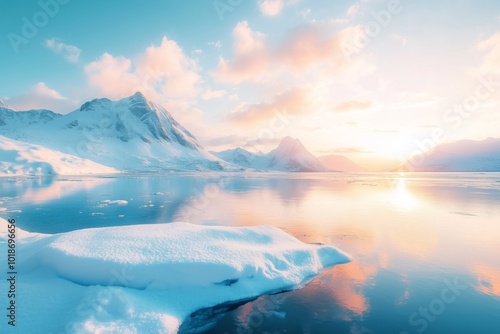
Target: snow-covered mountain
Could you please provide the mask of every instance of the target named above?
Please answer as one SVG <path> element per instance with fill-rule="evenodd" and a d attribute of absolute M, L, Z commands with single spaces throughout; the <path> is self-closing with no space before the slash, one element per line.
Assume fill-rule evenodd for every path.
<path fill-rule="evenodd" d="M 261 153 L 253 153 L 241 148 L 232 149 L 220 152 L 211 152 L 221 159 L 232 164 L 248 168 L 259 170 L 284 171 L 295 172 L 315 172 L 330 171 L 318 159 L 307 150 L 299 140 L 289 137 L 285 137 L 281 142 L 277 148 L 265 154 Z"/>
<path fill-rule="evenodd" d="M 0 108 L 6 108 L 10 109 L 10 108 L 4 101 L 0 100 Z"/>
<path fill-rule="evenodd" d="M 9 127 L 9 129 L 13 129 L 33 124 L 43 124 L 52 121 L 57 118 L 61 116 L 49 110 L 42 109 L 40 110 L 35 110 L 23 111 L 17 112 L 13 110 L 7 105 L 0 100 L 0 127 L 4 126 L 6 131 Z"/>
<path fill-rule="evenodd" d="M 463 140 L 438 146 L 430 152 L 420 155 L 419 157 L 409 161 L 399 168 L 402 170 L 433 172 L 500 172 L 500 138 L 489 138 L 481 141 Z"/>
<path fill-rule="evenodd" d="M 105 98 L 93 100 L 85 103 L 78 109 L 66 115 L 59 115 L 47 110 L 34 110 L 23 112 L 17 112 L 5 107 L 0 109 L 0 135 L 25 142 L 42 145 L 48 148 L 94 161 L 101 164 L 123 170 L 157 171 L 155 170 L 219 170 L 223 168 L 224 163 L 206 151 L 198 142 L 196 138 L 173 118 L 168 111 L 156 103 L 148 101 L 140 92 L 115 102 Z"/>
<path fill-rule="evenodd" d="M 119 172 L 115 169 L 101 165 L 89 160 L 80 158 L 48 149 L 38 145 L 29 144 L 10 139 L 0 135 L 0 176 L 27 175 L 45 175 L 58 174 L 62 175 L 91 174 L 110 174 Z"/>
<path fill-rule="evenodd" d="M 346 172 L 367 172 L 368 170 L 342 155 L 337 155 L 331 154 L 333 155 L 328 155 L 317 157 L 325 167 L 339 171 Z"/>
<path fill-rule="evenodd" d="M 227 162 L 242 167 L 261 170 L 266 168 L 267 164 L 267 160 L 266 155 L 262 154 L 253 153 L 239 147 L 235 149 L 231 149 L 219 152 L 215 152 L 211 151 L 210 153 Z"/>

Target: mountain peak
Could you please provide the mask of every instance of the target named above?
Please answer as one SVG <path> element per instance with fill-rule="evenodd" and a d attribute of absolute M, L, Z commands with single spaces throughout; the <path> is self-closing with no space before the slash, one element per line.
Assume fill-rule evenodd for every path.
<path fill-rule="evenodd" d="M 289 136 L 284 137 L 276 149 L 279 152 L 290 152 L 298 150 L 306 150 L 302 143 L 297 139 L 293 138 Z"/>
<path fill-rule="evenodd" d="M 129 99 L 134 101 L 141 102 L 148 102 L 147 98 L 144 95 L 144 94 L 138 91 L 137 92 L 130 96 Z"/>
<path fill-rule="evenodd" d="M 0 108 L 4 108 L 11 109 L 10 106 L 7 105 L 4 101 L 0 99 Z"/>
<path fill-rule="evenodd" d="M 287 136 L 282 139 L 281 144 L 289 144 L 294 143 L 300 140 L 294 138 L 290 136 Z"/>
<path fill-rule="evenodd" d="M 110 105 L 112 101 L 106 98 L 97 98 L 99 99 L 94 99 L 90 101 L 85 102 L 80 108 L 80 111 L 93 111 L 100 108 L 104 108 Z"/>

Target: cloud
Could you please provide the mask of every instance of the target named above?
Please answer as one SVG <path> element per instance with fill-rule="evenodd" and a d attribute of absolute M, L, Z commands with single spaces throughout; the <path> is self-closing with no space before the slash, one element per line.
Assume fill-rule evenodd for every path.
<path fill-rule="evenodd" d="M 378 133 L 386 133 L 391 134 L 396 133 L 400 133 L 401 131 L 393 129 L 377 129 L 373 130 L 373 132 Z"/>
<path fill-rule="evenodd" d="M 331 149 L 320 151 L 321 153 L 330 154 L 367 154 L 372 153 L 374 152 L 358 147 L 339 147 Z"/>
<path fill-rule="evenodd" d="M 247 136 L 245 136 L 234 134 L 230 134 L 232 135 L 216 136 L 212 137 L 208 139 L 203 142 L 206 146 L 210 146 L 211 148 L 228 146 L 234 148 L 235 143 L 247 141 Z"/>
<path fill-rule="evenodd" d="M 359 11 L 360 5 L 359 3 L 354 3 L 354 4 L 350 6 L 347 10 L 347 16 L 352 17 L 356 15 Z"/>
<path fill-rule="evenodd" d="M 163 89 L 167 95 L 174 96 L 192 96 L 196 94 L 196 90 L 193 89 L 200 80 L 198 64 L 195 60 L 187 56 L 179 45 L 174 41 L 163 37 L 161 45 L 157 47 L 153 46 L 147 48 L 144 54 L 140 56 L 137 65 L 137 74 L 144 76 L 153 81 Z"/>
<path fill-rule="evenodd" d="M 284 114 L 288 116 L 292 115 L 294 116 L 304 114 L 312 110 L 314 102 L 313 102 L 311 90 L 308 88 L 295 88 L 280 94 L 276 95 L 272 101 L 244 105 L 240 107 L 238 111 L 229 114 L 229 120 L 242 124 L 251 124 L 266 120 L 275 116 L 279 113 Z"/>
<path fill-rule="evenodd" d="M 482 73 L 496 73 L 500 72 L 500 32 L 497 32 L 488 38 L 477 43 L 477 48 L 480 50 L 485 52 L 484 58 L 479 70 Z"/>
<path fill-rule="evenodd" d="M 284 138 L 278 136 L 270 137 L 260 137 L 255 134 L 254 135 L 254 136 L 246 138 L 246 141 L 243 143 L 242 141 L 240 146 L 246 149 L 250 149 L 257 150 L 261 152 L 265 150 L 269 150 L 269 148 L 276 148 L 278 145 L 283 139 Z"/>
<path fill-rule="evenodd" d="M 217 81 L 236 84 L 249 80 L 259 74 L 264 70 L 268 68 L 270 64 L 270 58 L 265 43 L 265 35 L 259 32 L 254 31 L 249 27 L 248 22 L 244 21 L 238 23 L 233 30 L 233 51 L 236 57 L 232 60 L 227 60 L 220 58 L 217 68 L 211 73 Z"/>
<path fill-rule="evenodd" d="M 129 59 L 122 56 L 115 57 L 108 53 L 104 53 L 101 58 L 85 66 L 85 71 L 89 85 L 93 88 L 98 90 L 100 94 L 110 98 L 121 98 L 130 94 L 138 90 L 141 86 L 141 78 L 134 73 L 132 69 L 132 61 Z"/>
<path fill-rule="evenodd" d="M 359 33 L 360 27 L 356 26 L 347 27 L 339 31 L 335 24 L 330 22 L 315 22 L 306 24 L 288 32 L 284 41 L 271 44 L 263 33 L 252 30 L 246 21 L 237 24 L 233 31 L 233 59 L 220 58 L 218 65 L 211 73 L 215 80 L 222 83 L 239 84 L 245 82 L 258 82 L 280 71 L 291 74 L 300 74 L 309 69 L 323 67 L 322 72 L 337 75 L 351 71 L 362 72 L 371 68 L 357 59 L 347 59 L 343 48 L 345 44 L 353 40 Z"/>
<path fill-rule="evenodd" d="M 284 7 L 285 4 L 283 0 L 262 0 L 258 3 L 261 13 L 267 16 L 275 16 L 279 15 Z"/>
<path fill-rule="evenodd" d="M 61 54 L 68 62 L 75 63 L 79 61 L 81 50 L 77 47 L 72 45 L 66 44 L 60 41 L 56 38 L 45 40 L 44 44 L 46 47 L 52 50 L 57 54 Z"/>
<path fill-rule="evenodd" d="M 336 112 L 346 112 L 350 111 L 368 109 L 372 107 L 373 105 L 373 101 L 367 100 L 350 100 L 352 101 L 347 101 L 340 104 L 336 106 L 333 110 Z"/>
<path fill-rule="evenodd" d="M 108 53 L 104 53 L 101 58 L 86 65 L 85 70 L 89 85 L 108 97 L 113 98 L 119 98 L 130 95 L 136 91 L 140 91 L 150 98 L 159 100 L 194 97 L 198 92 L 197 85 L 200 81 L 199 68 L 196 60 L 190 58 L 176 42 L 165 37 L 159 46 L 151 46 L 132 60 L 123 56 L 114 56 Z"/>
<path fill-rule="evenodd" d="M 306 8 L 302 10 L 297 13 L 304 19 L 305 19 L 311 14 L 311 10 L 310 8 Z"/>
<path fill-rule="evenodd" d="M 18 110 L 43 109 L 47 109 L 62 113 L 67 113 L 73 110 L 72 108 L 76 107 L 76 103 L 68 99 L 55 90 L 50 88 L 43 82 L 39 82 L 31 87 L 26 93 L 6 100 L 6 101 L 13 109 Z"/>
<path fill-rule="evenodd" d="M 212 41 L 208 42 L 208 45 L 213 47 L 217 49 L 218 50 L 220 50 L 222 45 L 220 40 L 216 40 L 218 41 Z"/>
<path fill-rule="evenodd" d="M 223 90 L 215 90 L 207 89 L 203 95 L 202 94 L 202 99 L 204 100 L 208 100 L 220 98 L 226 95 L 226 92 Z"/>
<path fill-rule="evenodd" d="M 303 0 L 261 0 L 258 2 L 258 6 L 260 11 L 263 15 L 271 17 L 280 15 L 285 7 L 295 5 L 301 2 Z"/>
<path fill-rule="evenodd" d="M 394 33 L 392 36 L 393 39 L 398 42 L 403 46 L 406 46 L 408 42 L 408 37 L 406 36 L 401 35 Z"/>

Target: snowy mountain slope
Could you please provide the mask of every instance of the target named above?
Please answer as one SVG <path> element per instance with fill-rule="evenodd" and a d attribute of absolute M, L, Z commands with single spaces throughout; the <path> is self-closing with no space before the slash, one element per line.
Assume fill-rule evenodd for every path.
<path fill-rule="evenodd" d="M 328 171 L 317 158 L 308 151 L 299 140 L 289 137 L 285 137 L 276 149 L 268 153 L 269 161 L 269 168 L 275 170 L 279 170 L 303 172 L 315 172 Z"/>
<path fill-rule="evenodd" d="M 430 152 L 405 163 L 400 169 L 412 171 L 441 172 L 500 172 L 500 138 L 489 138 L 481 141 L 463 140 L 452 143 L 440 145 Z"/>
<path fill-rule="evenodd" d="M 57 118 L 62 116 L 46 109 L 23 111 L 17 112 L 11 109 L 11 108 L 1 101 L 0 102 L 0 126 L 4 126 L 8 125 L 8 128 L 13 129 L 16 127 L 22 127 L 27 125 L 36 124 L 43 124 L 52 121 Z"/>
<path fill-rule="evenodd" d="M 0 108 L 5 108 L 10 109 L 10 108 L 4 101 L 0 100 Z"/>
<path fill-rule="evenodd" d="M 210 154 L 199 144 L 195 137 L 181 125 L 162 107 L 148 100 L 139 92 L 129 97 L 116 101 L 112 101 L 106 98 L 93 100 L 85 103 L 77 110 L 65 115 L 58 115 L 49 119 L 51 114 L 42 114 L 46 117 L 34 117 L 29 121 L 13 118 L 11 114 L 24 114 L 20 112 L 5 112 L 6 116 L 0 124 L 0 134 L 17 140 L 44 145 L 49 148 L 95 161 L 102 164 L 124 170 L 152 171 L 157 170 L 219 170 L 223 168 L 224 163 Z"/>
<path fill-rule="evenodd" d="M 335 170 L 345 172 L 367 172 L 368 170 L 342 155 L 326 155 L 318 157 L 318 158 L 325 167 Z"/>
<path fill-rule="evenodd" d="M 330 171 L 318 159 L 308 151 L 298 139 L 294 139 L 290 137 L 285 137 L 281 142 L 277 148 L 266 154 L 255 154 L 241 148 L 232 149 L 220 152 L 211 152 L 215 155 L 223 160 L 232 164 L 253 169 L 262 170 L 297 172 L 315 172 Z"/>
<path fill-rule="evenodd" d="M 40 146 L 21 142 L 0 136 L 0 176 L 27 175 L 51 175 L 58 174 L 65 175 L 88 174 L 109 174 L 118 172 L 116 169 L 104 166 L 91 161 L 48 149 Z"/>
<path fill-rule="evenodd" d="M 265 169 L 268 165 L 268 160 L 266 154 L 259 154 L 250 152 L 242 148 L 238 148 L 234 149 L 231 149 L 219 152 L 209 152 L 223 160 L 234 165 L 241 166 L 247 168 L 260 170 Z"/>

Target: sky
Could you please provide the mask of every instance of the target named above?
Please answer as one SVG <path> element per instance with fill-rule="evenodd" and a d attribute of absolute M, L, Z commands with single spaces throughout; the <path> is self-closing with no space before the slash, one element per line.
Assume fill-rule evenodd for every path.
<path fill-rule="evenodd" d="M 209 151 L 240 147 L 253 151 L 270 151 L 285 136 L 297 137 L 315 155 L 341 154 L 368 168 L 383 169 L 395 166 L 419 152 L 428 150 L 440 144 L 465 139 L 479 140 L 500 136 L 500 3 L 496 0 L 357 0 L 214 0 L 160 0 L 140 1 L 56 0 L 0 1 L 0 99 L 16 110 L 48 109 L 65 114 L 77 109 L 86 101 L 96 98 L 120 99 L 140 91 L 150 99 L 166 107 L 173 116 L 194 134 Z"/>

